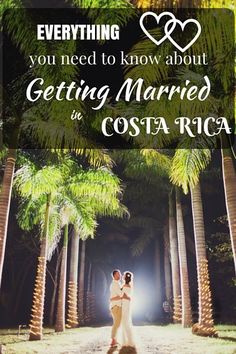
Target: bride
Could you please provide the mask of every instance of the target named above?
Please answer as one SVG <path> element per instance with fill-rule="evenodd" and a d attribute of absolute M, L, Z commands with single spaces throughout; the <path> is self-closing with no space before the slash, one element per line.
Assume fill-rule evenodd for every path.
<path fill-rule="evenodd" d="M 128 346 L 135 347 L 132 320 L 132 306 L 133 284 L 133 275 L 132 273 L 127 271 L 123 275 L 123 281 L 124 281 L 122 289 L 122 318 L 121 322 L 122 328 L 122 342 L 123 346 Z"/>

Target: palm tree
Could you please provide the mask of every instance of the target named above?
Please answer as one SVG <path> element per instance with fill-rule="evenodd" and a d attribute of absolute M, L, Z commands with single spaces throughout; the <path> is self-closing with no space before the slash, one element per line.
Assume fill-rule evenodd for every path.
<path fill-rule="evenodd" d="M 52 142 L 52 136 L 54 136 L 54 147 L 61 148 L 63 142 L 67 142 L 71 149 L 78 155 L 82 155 L 87 157 L 91 165 L 98 166 L 102 164 L 106 164 L 110 166 L 112 162 L 105 150 L 101 149 L 96 149 L 95 145 L 93 149 L 77 148 L 81 145 L 81 141 L 74 129 L 66 129 L 70 132 L 67 137 L 60 134 L 55 137 L 55 125 L 52 124 L 52 130 L 50 130 L 50 122 L 40 121 L 41 115 L 36 115 L 37 111 L 40 107 L 27 108 L 25 112 L 21 112 L 21 110 L 13 104 L 9 103 L 10 109 L 17 123 L 14 127 L 15 135 L 10 141 L 14 141 L 16 146 L 20 133 L 20 125 L 22 131 L 31 129 L 32 137 L 37 139 L 45 148 L 45 140 Z M 0 13 L 3 14 L 6 9 L 13 8 L 22 8 L 13 16 L 9 13 L 5 13 L 4 23 L 10 37 L 17 46 L 28 62 L 29 55 L 34 47 L 34 55 L 40 55 L 46 51 L 49 55 L 51 51 L 51 46 L 46 43 L 40 43 L 33 34 L 35 25 L 24 9 L 24 4 L 20 1 L 14 0 L 10 2 L 3 0 L 0 5 Z M 9 148 L 4 175 L 2 189 L 0 193 L 0 289 L 1 287 L 2 274 L 5 252 L 6 240 L 7 236 L 8 220 L 12 190 L 12 184 L 15 166 L 17 150 Z M 76 75 L 77 71 L 76 67 L 71 66 L 69 70 L 51 68 L 52 70 L 47 71 L 47 80 L 51 83 L 60 81 L 68 80 Z M 101 7 L 96 5 L 97 1 L 87 3 L 83 1 L 74 1 L 74 6 L 85 7 Z M 74 54 L 76 47 L 72 42 L 65 44 L 63 42 L 63 51 L 66 47 L 67 54 Z M 33 69 L 33 73 L 39 77 L 44 77 L 45 71 L 45 67 L 39 65 Z M 131 6 L 124 0 L 120 0 L 116 7 L 124 7 L 131 10 Z M 58 51 L 60 53 L 62 48 L 62 44 L 58 44 L 53 48 L 54 54 Z M 40 124 L 36 128 L 37 132 L 33 130 L 36 119 Z M 9 97 L 21 96 L 17 91 L 17 95 L 7 92 Z M 124 15 L 127 21 L 133 13 L 128 14 L 129 11 Z M 20 81 L 17 77 L 18 89 L 24 91 L 19 83 Z M 114 7 L 114 4 L 108 4 L 104 7 Z M 54 120 L 55 112 L 54 111 L 51 118 Z M 15 81 L 8 86 L 15 86 Z M 24 80 L 27 73 L 21 77 Z M 29 121 L 33 115 L 34 121 Z M 62 130 L 62 125 L 57 128 Z M 22 97 L 26 96 L 23 91 Z M 22 108 L 25 104 L 21 102 Z M 48 111 L 51 111 L 51 107 L 49 107 Z M 65 114 L 57 111 L 56 114 L 60 113 Z M 121 23 L 124 21 L 120 18 Z"/>
<path fill-rule="evenodd" d="M 121 192 L 120 181 L 109 169 L 83 169 L 77 165 L 75 161 L 69 157 L 66 157 L 60 167 L 64 179 L 62 184 L 58 189 L 56 197 L 60 210 L 60 217 L 62 221 L 62 225 L 67 225 L 67 231 L 64 235 L 63 256 L 61 264 L 60 283 L 56 321 L 56 332 L 64 331 L 65 327 L 65 315 L 64 317 L 65 306 L 66 280 L 67 266 L 66 260 L 68 236 L 68 225 L 72 224 L 77 232 L 78 229 L 83 240 L 89 237 L 94 237 L 95 230 L 97 225 L 96 220 L 96 216 L 123 216 L 126 212 L 126 208 L 119 202 L 119 196 Z M 78 315 L 76 310 L 77 300 L 73 301 L 68 292 L 68 310 L 74 309 L 75 318 Z M 79 257 L 73 253 L 78 251 L 77 246 L 72 252 L 73 263 Z M 71 323 L 70 312 L 68 315 L 69 323 Z M 74 290 L 77 294 L 77 286 Z M 80 270 L 84 273 L 83 269 Z"/>
<path fill-rule="evenodd" d="M 92 264 L 90 260 L 89 265 L 87 280 L 87 285 L 85 297 L 86 302 L 85 305 L 85 323 L 90 323 L 90 322 L 92 318 L 92 307 L 91 309 L 92 303 L 92 290 L 91 292 L 92 286 Z"/>
<path fill-rule="evenodd" d="M 59 280 L 58 293 L 58 300 L 56 314 L 55 332 L 61 332 L 65 331 L 65 319 L 66 299 L 67 267 L 68 233 L 68 228 L 70 223 L 75 224 L 77 219 L 81 220 L 82 218 L 81 225 L 83 222 L 83 217 L 79 211 L 72 198 L 68 195 L 66 195 L 67 190 L 67 186 L 65 183 L 59 188 L 57 199 L 61 206 L 60 213 L 61 225 L 64 226 L 64 235 L 62 251 L 62 259 L 61 263 Z M 64 177 L 64 182 L 65 182 L 69 176 L 68 175 Z M 70 300 L 68 300 L 69 305 L 70 307 Z"/>
<path fill-rule="evenodd" d="M 196 250 L 197 266 L 198 281 L 199 301 L 199 319 L 198 324 L 193 325 L 193 333 L 210 336 L 212 335 L 216 336 L 212 314 L 212 303 L 210 286 L 209 277 L 208 262 L 206 254 L 206 249 L 205 234 L 203 212 L 202 198 L 201 196 L 200 181 L 195 187 L 191 188 L 192 209 Z"/>
<path fill-rule="evenodd" d="M 202 42 L 199 41 L 197 46 L 193 50 L 194 55 L 204 48 L 211 48 L 210 52 L 211 60 L 216 64 L 212 76 L 216 78 L 213 83 L 217 88 L 216 92 L 220 92 L 218 82 L 220 77 L 224 93 L 223 97 L 212 98 L 211 100 L 214 104 L 210 102 L 207 106 L 201 105 L 201 112 L 203 109 L 207 114 L 212 111 L 218 114 L 220 100 L 221 111 L 225 112 L 229 101 L 226 99 L 232 91 L 232 70 L 228 67 L 226 67 L 225 62 L 222 58 L 226 57 L 231 53 L 232 42 L 230 42 L 230 31 L 227 30 L 227 21 L 221 20 L 218 25 L 216 31 L 212 31 L 211 25 L 211 21 L 207 24 L 209 36 L 203 38 Z M 184 146 L 177 148 L 176 155 L 181 155 L 183 150 L 185 155 L 173 164 L 173 172 L 171 180 L 174 174 L 177 181 L 176 185 L 181 185 L 186 193 L 189 181 L 191 186 L 195 186 L 198 182 L 200 172 L 207 167 L 211 157 L 210 145 L 207 143 L 198 145 L 197 149 L 186 149 L 181 150 Z M 168 68 L 160 66 L 151 76 L 147 68 L 136 66 L 125 68 L 128 75 L 132 77 L 136 77 L 142 73 L 142 75 L 148 83 L 158 83 L 163 81 L 163 77 L 167 80 L 169 76 L 173 77 L 173 72 L 169 73 Z M 225 190 L 230 191 L 230 202 L 227 207 L 229 219 L 231 234 L 232 246 L 235 255 L 235 241 L 234 228 L 233 224 L 235 219 L 235 205 L 233 193 L 233 180 L 235 182 L 235 170 L 231 168 L 228 189 L 226 185 L 228 179 L 224 177 Z M 147 41 L 143 40 L 132 49 L 132 53 L 137 55 L 142 52 L 155 54 L 156 48 Z M 191 162 L 195 169 L 195 173 L 189 173 L 189 169 L 184 171 L 179 168 L 183 161 L 187 162 L 190 154 L 194 155 L 195 161 L 192 159 L 188 166 L 191 170 Z M 192 116 L 199 114 L 200 108 L 186 103 L 186 107 L 181 107 L 181 110 L 187 110 L 191 114 L 181 114 L 184 116 Z M 150 5 L 153 6 L 155 2 L 143 1 L 137 1 L 141 7 Z M 196 80 L 198 74 L 188 70 L 185 80 L 189 78 L 191 73 Z M 159 102 L 156 108 L 155 113 L 159 110 L 164 111 Z M 175 4 L 182 7 L 183 1 L 179 1 Z M 209 1 L 210 6 L 220 1 Z M 230 1 L 226 1 L 226 6 L 229 6 L 233 3 Z M 181 73 L 177 71 L 176 76 L 181 79 Z M 172 103 L 173 109 L 170 111 L 176 116 L 173 111 L 175 110 L 174 103 Z M 222 52 L 222 57 L 219 54 L 219 46 Z M 168 107 L 166 104 L 164 110 L 166 113 Z M 167 47 L 159 50 L 168 51 Z M 222 76 L 222 71 L 227 74 Z M 204 7 L 207 1 L 203 1 Z M 156 5 L 161 6 L 160 2 Z M 167 2 L 163 1 L 164 5 Z M 215 68 L 217 68 L 217 75 Z M 232 160 L 231 167 L 233 167 Z M 219 61 L 216 60 L 220 57 Z"/>
<path fill-rule="evenodd" d="M 154 253 L 155 251 L 154 259 L 154 263 L 155 267 L 154 271 L 155 273 L 156 295 L 156 303 L 158 311 L 159 313 L 162 305 L 162 296 L 161 277 L 161 260 L 160 245 L 160 241 L 157 237 L 155 240 Z"/>
<path fill-rule="evenodd" d="M 231 241 L 233 253 L 234 261 L 235 271 L 236 273 L 236 195 L 235 191 L 236 181 L 236 173 L 234 163 L 232 159 L 232 154 L 230 149 L 224 149 L 224 147 L 221 151 L 222 157 L 222 166 L 224 186 L 226 205 L 229 225 Z"/>
<path fill-rule="evenodd" d="M 178 252 L 177 229 L 176 223 L 175 206 L 175 202 L 173 197 L 174 195 L 172 190 L 169 194 L 169 233 L 170 245 L 171 265 L 172 277 L 173 299 L 173 303 L 174 307 L 173 310 L 173 319 L 175 323 L 181 322 L 181 301 L 180 278 L 180 274 L 179 261 Z"/>
<path fill-rule="evenodd" d="M 191 305 L 189 285 L 188 266 L 187 261 L 186 244 L 184 224 L 182 208 L 181 200 L 180 195 L 180 191 L 176 189 L 176 204 L 177 224 L 178 246 L 179 253 L 180 273 L 181 284 L 182 304 L 182 327 L 190 327 L 192 323 Z"/>
<path fill-rule="evenodd" d="M 2 188 L 0 194 L 0 287 L 1 289 L 1 284 L 5 251 L 7 235 L 7 230 L 9 214 L 12 189 L 14 171 L 15 167 L 16 157 L 16 149 L 9 149 L 5 167 L 3 180 L 2 184 Z"/>
<path fill-rule="evenodd" d="M 226 13 L 221 12 L 220 19 L 212 32 L 212 25 L 216 20 L 213 14 L 211 14 L 212 18 L 201 18 L 205 27 L 205 32 L 210 35 L 202 36 L 200 40 L 193 49 L 193 54 L 197 53 L 204 48 L 206 52 L 209 51 L 209 59 L 213 63 L 213 67 L 211 71 L 211 85 L 216 88 L 212 99 L 216 103 L 205 113 L 213 112 L 219 116 L 224 115 L 230 119 L 233 127 L 236 121 L 233 121 L 234 113 L 234 108 L 233 104 L 235 95 L 234 74 L 231 64 L 233 62 L 228 58 L 233 58 L 235 43 L 234 34 L 231 30 L 231 22 Z M 219 140 L 221 145 L 222 171 L 226 206 L 229 225 L 230 235 L 234 259 L 235 273 L 236 271 L 236 231 L 235 227 L 236 213 L 236 200 L 234 191 L 236 179 L 236 172 L 234 162 L 234 148 L 233 144 L 235 131 L 232 133 L 232 140 L 222 133 Z M 214 141 L 214 145 L 210 144 L 210 138 L 208 142 L 198 146 L 202 151 L 202 158 L 196 156 L 197 163 L 193 164 L 196 172 L 190 176 L 194 179 L 191 182 L 193 187 L 198 181 L 199 173 L 204 170 L 210 161 L 212 150 L 216 145 L 216 141 Z M 229 0 L 204 0 L 196 6 L 211 8 L 225 8 L 234 9 L 233 1 Z M 196 69 L 191 70 L 182 70 L 182 77 L 193 75 L 197 82 Z M 182 187 L 187 190 L 186 184 Z M 205 73 L 209 74 L 209 68 Z M 202 109 L 207 108 L 202 105 Z"/>
<path fill-rule="evenodd" d="M 15 184 L 17 190 L 20 196 L 26 200 L 20 212 L 19 219 L 21 227 L 30 230 L 35 225 L 41 224 L 42 226 L 40 249 L 40 254 L 38 258 L 38 264 L 34 290 L 33 299 L 31 324 L 30 325 L 30 340 L 40 340 L 42 337 L 42 332 L 44 308 L 45 287 L 46 279 L 46 267 L 47 259 L 50 257 L 52 249 L 49 248 L 49 229 L 53 233 L 53 237 L 56 237 L 55 224 L 53 228 L 50 227 L 50 216 L 53 196 L 62 181 L 62 177 L 60 171 L 54 167 L 46 166 L 41 169 L 37 169 L 36 166 L 29 162 L 25 163 L 23 167 L 19 169 L 16 175 Z"/>
<path fill-rule="evenodd" d="M 35 287 L 30 336 L 30 340 L 42 339 L 42 329 L 46 272 L 46 260 L 50 258 L 53 250 L 58 241 L 58 229 L 62 226 L 68 226 L 69 222 L 77 226 L 79 225 L 82 235 L 93 235 L 96 226 L 95 217 L 96 213 L 98 214 L 123 215 L 126 210 L 120 203 L 117 197 L 121 191 L 118 178 L 105 168 L 94 170 L 90 169 L 86 171 L 79 167 L 78 164 L 67 156 L 63 156 L 63 160 L 59 159 L 53 156 L 58 165 L 38 167 L 26 160 L 23 161 L 24 165 L 17 173 L 15 183 L 18 192 L 26 201 L 20 213 L 21 226 L 29 230 L 32 226 L 42 223 L 44 227 L 41 239 L 41 253 L 39 259 L 39 264 Z M 67 227 L 65 227 L 65 239 L 61 264 L 59 299 L 56 318 L 57 318 L 56 329 L 58 331 L 64 329 L 65 316 L 64 317 L 65 303 L 66 256 L 67 254 Z M 49 230 L 52 240 L 52 247 L 48 250 Z M 46 208 L 46 215 L 44 218 L 44 208 Z"/>
<path fill-rule="evenodd" d="M 7 236 L 8 222 L 12 191 L 13 181 L 17 152 L 16 148 L 9 148 L 8 151 L 6 161 L 2 186 L 0 193 L 0 290 L 1 286 L 4 261 Z M 5 93 L 5 100 L 7 97 L 7 104 L 9 105 L 11 113 L 16 121 L 18 125 L 21 119 L 19 112 L 20 110 L 18 106 L 17 109 L 9 98 L 13 95 L 8 96 L 6 91 Z M 2 17 L 6 9 L 18 7 L 16 3 L 12 2 L 10 3 L 3 0 L 0 5 L 0 13 Z M 16 146 L 17 145 L 18 133 L 18 129 L 16 129 L 11 141 L 15 141 Z M 2 141 L 2 130 L 1 132 L 1 143 Z M 1 97 L 2 95 L 2 87 L 1 89 Z M 2 143 L 0 147 L 2 150 Z M 2 124 L 2 118 L 1 121 Z"/>
<path fill-rule="evenodd" d="M 67 322 L 67 327 L 70 328 L 75 328 L 79 325 L 78 318 L 78 289 L 77 291 L 78 284 L 77 286 L 78 280 L 78 272 L 79 250 L 80 235 L 79 231 L 74 227 L 73 227 L 71 244 L 70 261 L 70 266 L 68 284 L 67 307 L 68 305 Z"/>
<path fill-rule="evenodd" d="M 208 261 L 207 262 L 204 224 L 203 211 L 200 186 L 200 171 L 206 167 L 211 157 L 211 152 L 206 149 L 183 149 L 177 151 L 173 159 L 173 166 L 171 174 L 171 178 L 174 183 L 182 187 L 187 194 L 189 187 L 191 191 L 194 231 L 196 255 L 198 280 L 198 292 L 199 314 L 199 318 L 198 325 L 193 327 L 193 332 L 198 334 L 207 335 L 215 335 L 215 330 L 213 326 L 213 322 L 211 310 L 212 304 L 209 280 Z"/>
<path fill-rule="evenodd" d="M 84 305 L 85 289 L 84 285 L 85 279 L 85 265 L 86 245 L 86 241 L 83 241 L 81 245 L 80 263 L 79 274 L 79 283 L 78 287 L 79 289 L 78 293 L 79 297 L 79 302 L 78 306 L 79 314 L 79 320 L 80 324 L 84 324 L 84 319 L 85 321 L 84 314 Z"/>
<path fill-rule="evenodd" d="M 41 339 L 42 335 L 41 329 L 43 324 L 44 302 L 45 293 L 46 271 L 47 250 L 48 246 L 47 243 L 48 235 L 49 211 L 50 205 L 51 195 L 50 193 L 47 197 L 45 216 L 44 229 L 42 236 L 40 251 L 40 255 L 38 259 L 37 275 L 36 275 L 32 310 L 32 316 L 30 328 L 30 340 L 36 340 Z"/>
<path fill-rule="evenodd" d="M 200 12 L 196 15 L 200 16 L 201 22 L 205 26 L 205 31 L 208 35 L 202 36 L 196 44 L 191 48 L 190 53 L 196 55 L 201 51 L 208 52 L 208 60 L 213 63 L 212 67 L 206 67 L 205 71 L 206 75 L 211 75 L 211 84 L 215 89 L 210 90 L 215 94 L 211 98 L 208 103 L 201 104 L 201 107 L 193 107 L 192 102 L 186 102 L 181 109 L 187 111 L 191 114 L 189 115 L 182 111 L 182 116 L 196 116 L 204 110 L 206 115 L 212 112 L 216 115 L 226 114 L 229 118 L 233 117 L 233 109 L 231 102 L 233 102 L 235 94 L 234 75 L 231 64 L 233 59 L 235 42 L 234 37 L 234 33 L 231 29 L 232 25 L 227 12 L 221 14 L 219 22 L 212 13 L 210 17 L 201 16 Z M 222 166 L 226 205 L 228 217 L 231 241 L 234 256 L 235 270 L 236 272 L 236 232 L 235 228 L 236 212 L 236 199 L 234 189 L 236 178 L 235 168 L 230 147 L 233 152 L 233 147 L 228 142 L 222 145 Z M 234 2 L 231 0 L 216 0 L 188 1 L 180 0 L 175 2 L 166 0 L 160 1 L 139 0 L 132 2 L 138 7 L 145 8 L 152 7 L 163 8 L 170 6 L 182 7 L 211 8 L 225 8 L 234 9 Z M 167 80 L 169 75 L 173 79 L 173 72 L 169 72 L 170 68 L 159 65 L 157 69 L 151 74 L 150 67 L 136 66 L 125 68 L 131 78 L 140 75 L 148 82 L 157 82 L 157 84 L 163 81 L 163 77 Z M 190 67 L 177 70 L 175 77 L 186 79 L 192 78 L 198 82 L 199 78 L 202 74 L 202 67 L 199 71 L 196 67 Z M 135 45 L 131 52 L 137 55 L 145 53 L 147 55 L 156 51 L 155 45 L 150 44 L 149 39 L 141 41 Z M 202 149 L 211 149 L 208 141 L 203 144 Z M 168 47 L 159 48 L 157 50 L 168 51 Z M 161 101 L 155 111 L 160 110 Z M 171 113 L 174 113 L 174 102 L 171 102 L 173 107 Z M 167 112 L 168 105 L 165 105 L 164 111 Z M 180 106 L 177 102 L 178 110 Z"/>
<path fill-rule="evenodd" d="M 67 258 L 68 236 L 68 223 L 66 223 L 64 227 L 64 236 L 62 252 L 62 258 L 61 262 L 59 283 L 58 298 L 58 303 L 57 307 L 56 316 L 55 331 L 58 332 L 63 332 L 65 329 L 65 310 L 66 288 L 66 284 L 67 262 Z"/>
<path fill-rule="evenodd" d="M 67 303 L 68 307 L 67 327 L 77 326 L 78 322 L 77 308 L 79 308 L 79 313 L 83 314 L 83 296 L 80 294 L 83 293 L 83 285 L 85 254 L 85 242 L 82 243 L 82 267 L 80 267 L 79 286 L 79 293 L 77 289 L 78 277 L 78 270 L 79 241 L 81 237 L 84 241 L 88 237 L 94 237 L 96 225 L 96 216 L 111 216 L 122 217 L 127 214 L 127 209 L 119 202 L 119 196 L 122 191 L 119 180 L 110 170 L 105 168 L 84 170 L 75 167 L 70 160 L 70 175 L 65 179 L 66 193 L 70 196 L 69 200 L 71 205 L 74 204 L 74 215 L 70 222 L 74 227 L 72 239 L 71 256 L 71 263 L 69 279 Z M 77 300 L 79 297 L 79 306 L 77 306 Z"/>
<path fill-rule="evenodd" d="M 170 248 L 169 235 L 168 226 L 167 224 L 164 228 L 164 265 L 165 283 L 165 297 L 168 302 L 170 302 L 172 297 L 171 278 L 170 259 Z"/>
<path fill-rule="evenodd" d="M 212 75 L 215 79 L 215 84 L 217 88 L 216 92 L 222 92 L 219 89 L 219 77 L 222 83 L 224 94 L 218 97 L 218 103 L 213 107 L 204 107 L 207 113 L 212 110 L 215 112 L 215 107 L 219 110 L 225 112 L 229 101 L 226 98 L 230 97 L 229 91 L 232 94 L 232 83 L 233 79 L 232 70 L 222 58 L 226 57 L 232 52 L 234 44 L 229 40 L 230 34 L 226 27 L 228 24 L 223 19 L 219 24 L 214 32 L 211 27 L 212 22 L 208 19 L 208 30 L 209 36 L 202 38 L 193 50 L 196 55 L 203 48 L 211 48 L 210 52 L 211 60 L 215 63 Z M 177 148 L 176 155 L 182 156 L 173 165 L 173 171 L 171 178 L 175 175 L 176 181 L 178 181 L 177 185 L 181 185 L 186 193 L 188 186 L 188 182 L 192 188 L 198 183 L 200 172 L 205 169 L 210 160 L 211 154 L 208 144 L 203 144 L 198 146 L 199 150 L 195 149 L 183 150 Z M 236 182 L 235 171 L 230 151 L 225 148 L 222 152 L 222 159 L 225 193 L 230 230 L 232 246 L 234 257 L 236 257 L 235 244 L 235 224 L 236 200 L 234 191 Z M 168 79 L 168 69 L 161 67 L 150 76 L 150 71 L 145 73 L 145 68 L 136 67 L 126 68 L 130 76 L 137 77 L 137 74 L 142 72 L 142 77 L 146 78 L 147 82 L 160 81 L 164 78 Z M 225 2 L 216 0 L 210 1 L 195 2 L 196 6 L 201 6 L 219 7 L 224 6 L 232 8 L 232 1 L 230 0 Z M 155 52 L 155 48 L 150 45 L 145 46 L 144 41 L 134 47 L 132 52 L 136 54 L 145 51 Z M 157 2 L 153 2 L 141 0 L 135 2 L 139 7 L 158 6 L 166 5 L 169 1 Z M 184 162 L 188 162 L 190 154 L 195 158 L 190 158 L 188 169 L 184 170 L 178 167 Z M 183 6 L 185 1 L 178 1 L 174 4 L 178 6 Z M 193 114 L 193 107 L 191 103 L 188 110 Z M 197 281 L 201 282 L 201 290 L 203 287 L 203 281 L 199 277 Z M 195 169 L 194 173 L 191 173 L 191 163 Z M 189 78 L 190 72 L 189 69 L 186 79 Z M 212 301 L 208 293 L 208 302 Z M 219 55 L 220 47 L 222 55 Z M 222 76 L 222 72 L 227 73 Z M 221 108 L 219 109 L 219 101 Z"/>
<path fill-rule="evenodd" d="M 5 168 L 2 189 L 0 195 L 0 266 L 0 289 L 1 287 L 2 273 L 5 254 L 5 248 L 7 236 L 8 220 L 11 199 L 13 180 L 14 173 L 17 153 L 17 143 L 19 136 L 19 127 L 21 123 L 23 115 L 21 111 L 23 105 L 22 102 L 16 104 L 15 100 L 10 100 L 9 97 L 15 96 L 15 92 L 9 92 L 5 91 L 5 96 L 7 99 L 7 103 L 10 108 L 11 113 L 14 117 L 16 124 L 14 127 L 13 137 L 11 137 L 11 141 L 14 141 L 15 147 L 8 149 L 8 155 Z M 5 20 L 5 31 L 7 29 L 9 33 L 16 34 L 19 29 L 19 25 L 15 23 L 17 30 L 14 30 L 14 21 L 18 22 L 17 16 L 9 16 L 9 24 L 6 15 Z M 2 16 L 6 9 L 13 8 L 17 8 L 21 7 L 21 3 L 17 1 L 13 1 L 9 3 L 8 1 L 2 1 L 0 8 L 0 12 Z M 25 41 L 25 36 L 21 34 L 21 35 L 15 38 L 17 42 L 23 44 L 19 46 L 25 53 L 32 43 L 32 40 L 26 41 L 29 43 L 27 45 Z M 17 90 L 19 89 L 21 79 L 17 78 L 17 84 L 16 81 L 12 81 L 10 90 L 14 89 Z M 26 31 L 27 35 L 32 37 L 32 31 Z M 40 44 L 35 44 L 37 49 L 41 52 L 40 48 Z M 22 24 L 23 24 L 22 29 L 23 31 L 23 26 L 29 21 L 23 21 Z M 28 51 L 28 55 L 30 54 Z"/>

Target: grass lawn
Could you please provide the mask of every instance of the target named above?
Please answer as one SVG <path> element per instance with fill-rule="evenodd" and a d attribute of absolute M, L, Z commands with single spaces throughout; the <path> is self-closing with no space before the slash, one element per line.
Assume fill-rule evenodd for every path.
<path fill-rule="evenodd" d="M 236 354 L 236 326 L 224 325 L 218 325 L 217 328 L 219 334 L 219 338 L 206 338 L 197 336 L 192 334 L 190 329 L 184 329 L 178 325 L 169 325 L 167 326 L 139 326 L 135 327 L 136 339 L 137 346 L 136 351 L 127 351 L 127 353 L 150 354 L 231 354 Z M 27 331 L 23 331 L 21 335 L 17 337 L 17 330 L 0 330 L 0 342 L 3 346 L 6 354 L 31 354 L 35 353 L 44 354 L 94 354 L 98 353 L 102 354 L 121 353 L 125 353 L 125 351 L 113 350 L 109 350 L 109 345 L 110 327 L 99 327 L 97 328 L 81 328 L 67 331 L 61 334 L 56 334 L 52 329 L 44 329 L 44 337 L 42 341 L 30 342 L 27 339 Z"/>

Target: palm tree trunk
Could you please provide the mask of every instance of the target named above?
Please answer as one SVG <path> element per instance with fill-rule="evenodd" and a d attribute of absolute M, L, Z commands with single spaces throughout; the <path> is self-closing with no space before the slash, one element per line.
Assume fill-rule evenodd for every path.
<path fill-rule="evenodd" d="M 96 269 L 97 268 L 93 267 L 91 283 L 91 295 L 92 293 L 91 300 L 91 322 L 93 322 L 93 324 L 96 320 L 96 299 L 95 295 L 96 291 Z"/>
<path fill-rule="evenodd" d="M 82 325 L 84 322 L 84 287 L 85 269 L 85 263 L 86 245 L 86 241 L 83 241 L 81 247 L 81 257 L 80 262 L 79 281 L 79 293 L 78 295 L 79 299 L 78 303 L 79 313 L 79 321 Z"/>
<path fill-rule="evenodd" d="M 79 250 L 79 244 L 80 236 L 78 231 L 74 228 L 73 231 L 72 239 L 71 244 L 71 255 L 70 262 L 69 279 L 68 290 L 67 305 L 68 309 L 67 320 L 67 327 L 70 328 L 76 328 L 78 325 L 78 272 Z"/>
<path fill-rule="evenodd" d="M 235 271 L 236 273 L 236 195 L 235 191 L 236 185 L 236 173 L 234 165 L 232 158 L 230 149 L 222 149 L 222 164 L 223 176 L 225 196 L 227 212 L 230 232 L 231 241 L 233 253 L 234 261 Z"/>
<path fill-rule="evenodd" d="M 92 264 L 90 261 L 89 266 L 88 277 L 88 281 L 87 290 L 89 292 L 91 292 L 92 286 Z"/>
<path fill-rule="evenodd" d="M 185 233 L 183 217 L 182 208 L 179 189 L 176 192 L 176 202 L 177 224 L 178 246 L 179 253 L 180 271 L 181 286 L 182 302 L 182 327 L 190 327 L 192 322 L 191 307 L 190 293 L 189 284 L 188 272 L 187 257 L 186 248 Z"/>
<path fill-rule="evenodd" d="M 169 193 L 169 236 L 170 244 L 171 266 L 172 277 L 173 299 L 173 306 L 174 304 L 173 313 L 173 319 L 174 323 L 181 323 L 182 314 L 181 313 L 181 297 L 180 280 L 180 276 L 179 261 L 178 252 L 177 229 L 176 223 L 175 206 L 174 200 L 173 193 Z"/>
<path fill-rule="evenodd" d="M 165 283 L 165 296 L 167 301 L 170 302 L 170 301 L 172 297 L 171 278 L 170 264 L 169 243 L 169 239 L 168 226 L 166 226 L 164 232 L 164 265 Z"/>
<path fill-rule="evenodd" d="M 199 319 L 198 323 L 193 326 L 193 332 L 200 335 L 215 336 L 216 332 L 214 328 L 214 324 L 212 314 L 212 303 L 209 276 L 208 263 L 206 253 L 205 232 L 203 214 L 203 209 L 201 193 L 200 184 L 199 182 L 195 187 L 191 189 L 192 208 L 194 229 L 195 242 L 196 254 L 197 265 L 198 285 Z"/>
<path fill-rule="evenodd" d="M 30 329 L 30 333 L 29 340 L 41 340 L 43 333 L 42 334 L 43 327 L 44 305 L 45 296 L 46 274 L 47 251 L 48 235 L 49 213 L 51 196 L 48 194 L 46 207 L 44 228 L 41 242 L 41 246 L 40 255 L 38 258 L 38 265 L 33 296 L 33 301 L 31 318 Z"/>
<path fill-rule="evenodd" d="M 0 289 L 1 287 L 2 276 L 3 270 L 3 266 L 4 262 L 7 234 L 9 214 L 11 197 L 14 172 L 16 159 L 16 149 L 9 149 L 5 167 L 2 188 L 0 195 Z"/>
<path fill-rule="evenodd" d="M 68 237 L 68 225 L 67 223 L 64 227 L 64 239 L 62 252 L 62 256 L 60 272 L 59 286 L 58 295 L 58 299 L 56 316 L 55 331 L 57 332 L 61 332 L 65 331 L 65 313 L 66 291 L 66 285 L 67 263 L 67 259 Z"/>
<path fill-rule="evenodd" d="M 161 274 L 161 266 L 160 247 L 160 243 L 158 239 L 156 239 L 155 242 L 155 267 L 156 285 L 156 300 L 157 312 L 160 316 L 162 305 L 162 293 Z"/>
<path fill-rule="evenodd" d="M 86 297 L 86 307 L 85 322 L 90 323 L 91 321 L 91 299 L 92 295 L 91 291 L 92 273 L 92 265 L 90 261 L 89 265 L 87 285 Z"/>
<path fill-rule="evenodd" d="M 57 254 L 56 268 L 55 271 L 55 275 L 53 287 L 53 291 L 51 303 L 49 319 L 49 324 L 52 326 L 54 323 L 54 319 L 55 307 L 56 297 L 58 285 L 59 272 L 61 263 L 62 252 L 60 252 L 58 256 Z"/>

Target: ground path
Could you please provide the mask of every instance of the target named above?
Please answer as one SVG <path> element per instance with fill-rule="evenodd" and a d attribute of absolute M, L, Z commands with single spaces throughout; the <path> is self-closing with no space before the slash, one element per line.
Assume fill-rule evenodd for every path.
<path fill-rule="evenodd" d="M 17 336 L 16 334 L 10 331 L 0 331 L 0 341 L 4 344 L 5 354 L 101 354 L 181 354 L 236 354 L 236 326 L 219 326 L 219 333 L 221 338 L 217 339 L 211 338 L 205 338 L 192 335 L 191 329 L 183 329 L 179 326 L 170 325 L 168 326 L 141 326 L 135 327 L 137 342 L 137 350 L 135 351 L 129 348 L 113 350 L 109 349 L 109 339 L 110 327 L 85 328 L 69 330 L 62 334 L 56 334 L 50 330 L 46 329 L 43 341 L 31 342 L 27 341 L 26 335 Z"/>

